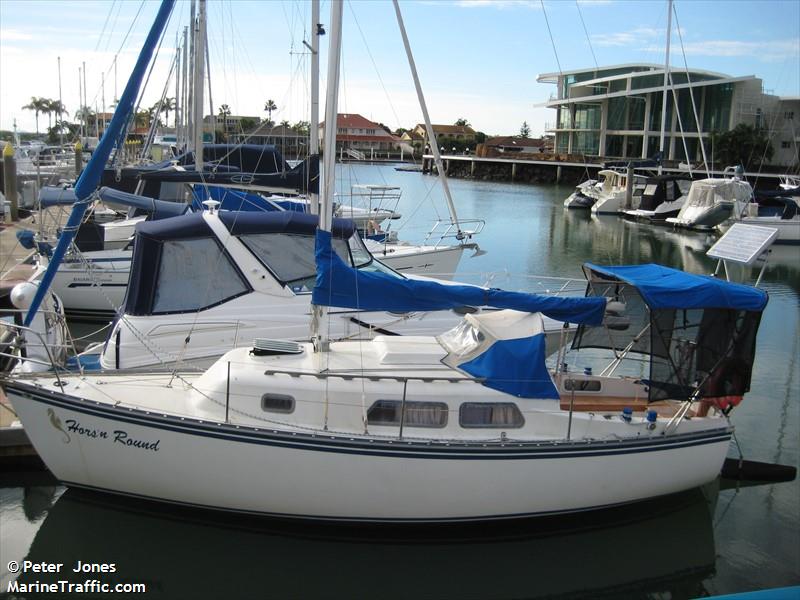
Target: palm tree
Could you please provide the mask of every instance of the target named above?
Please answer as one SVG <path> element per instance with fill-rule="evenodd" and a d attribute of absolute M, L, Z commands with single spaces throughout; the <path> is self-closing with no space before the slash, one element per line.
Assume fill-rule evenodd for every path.
<path fill-rule="evenodd" d="M 470 125 L 466 118 L 459 118 L 455 123 L 456 126 L 460 126 L 469 127 Z"/>
<path fill-rule="evenodd" d="M 272 99 L 268 99 L 264 106 L 264 111 L 268 113 L 268 122 L 272 125 L 271 115 L 273 111 L 277 110 L 277 106 Z"/>
<path fill-rule="evenodd" d="M 289 129 L 290 127 L 290 123 L 288 120 L 284 120 L 280 122 L 280 126 L 285 129 Z"/>
<path fill-rule="evenodd" d="M 224 133 L 227 133 L 227 126 L 228 122 L 227 117 L 231 115 L 231 110 L 228 104 L 222 104 L 219 108 L 219 115 L 222 119 L 223 123 Z"/>
<path fill-rule="evenodd" d="M 31 97 L 31 102 L 21 108 L 24 110 L 32 110 L 35 112 L 36 126 L 36 134 L 39 135 L 39 126 L 38 121 L 39 113 L 48 112 L 50 100 L 40 97 Z"/>
<path fill-rule="evenodd" d="M 151 121 L 152 116 L 150 110 L 138 110 L 135 114 L 134 119 L 134 123 L 136 127 L 148 127 Z"/>
<path fill-rule="evenodd" d="M 168 127 L 169 115 L 170 111 L 174 111 L 176 107 L 175 98 L 166 97 L 162 103 L 161 111 L 165 113 L 165 121 Z M 177 120 L 177 113 L 176 118 Z"/>
<path fill-rule="evenodd" d="M 94 111 L 88 106 L 83 106 L 77 110 L 74 116 L 77 120 L 85 124 L 86 131 L 88 136 L 89 124 L 91 120 L 95 115 Z"/>

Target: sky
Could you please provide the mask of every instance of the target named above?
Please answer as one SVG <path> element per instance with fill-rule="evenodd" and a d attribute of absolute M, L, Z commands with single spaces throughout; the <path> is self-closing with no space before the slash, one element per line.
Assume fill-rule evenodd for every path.
<path fill-rule="evenodd" d="M 477 130 L 493 135 L 515 135 L 526 121 L 533 135 L 540 135 L 555 118 L 555 110 L 538 106 L 555 93 L 555 85 L 536 82 L 538 74 L 616 64 L 664 62 L 667 15 L 666 0 L 419 0 L 400 3 L 432 121 L 448 125 L 463 117 Z M 153 0 L 0 0 L 0 129 L 11 129 L 15 119 L 20 130 L 35 131 L 34 112 L 21 109 L 33 96 L 59 99 L 58 56 L 61 64 L 61 97 L 71 116 L 79 105 L 79 69 L 85 61 L 87 97 L 91 106 L 101 108 L 104 95 L 107 107 L 121 92 L 159 5 Z M 309 120 L 309 54 L 302 42 L 309 39 L 310 3 L 279 0 L 208 0 L 211 90 L 214 108 L 227 103 L 233 114 L 265 117 L 264 101 L 272 99 L 279 108 L 271 115 L 275 122 Z M 762 79 L 765 91 L 783 96 L 800 96 L 800 1 L 675 0 L 678 24 L 673 23 L 671 63 L 675 69 L 688 67 L 739 76 L 754 75 Z M 412 128 L 422 117 L 391 2 L 383 0 L 345 0 L 339 112 L 357 113 L 393 128 Z M 189 21 L 189 0 L 178 0 L 141 104 L 153 106 L 166 86 L 174 97 L 174 82 L 166 84 L 178 34 Z M 321 38 L 322 91 L 323 95 L 328 36 Z M 329 23 L 330 2 L 322 1 L 321 22 Z M 45 131 L 48 117 L 40 115 L 39 131 Z"/>

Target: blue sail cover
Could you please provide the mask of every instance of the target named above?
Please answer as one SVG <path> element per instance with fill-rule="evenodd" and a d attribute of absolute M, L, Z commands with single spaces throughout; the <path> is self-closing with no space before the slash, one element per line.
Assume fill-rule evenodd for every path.
<path fill-rule="evenodd" d="M 750 286 L 728 282 L 722 279 L 701 275 L 692 274 L 656 264 L 621 266 L 602 266 L 586 263 L 585 268 L 603 275 L 615 278 L 636 287 L 651 309 L 699 309 L 712 308 L 754 311 L 762 311 L 766 305 L 768 297 L 766 292 Z"/>
<path fill-rule="evenodd" d="M 189 205 L 181 203 L 159 200 L 144 196 L 133 194 L 107 187 L 102 187 L 99 191 L 99 197 L 105 202 L 114 203 L 137 209 L 146 213 L 150 214 L 152 219 L 155 220 L 177 216 L 184 214 L 189 210 Z"/>
<path fill-rule="evenodd" d="M 447 285 L 433 281 L 425 281 L 396 278 L 385 274 L 354 269 L 346 265 L 331 248 L 331 233 L 317 229 L 315 251 L 317 273 L 312 298 L 313 304 L 363 310 L 376 310 L 398 312 L 444 310 L 468 306 L 488 306 L 503 309 L 507 308 L 528 312 L 540 312 L 554 319 L 578 324 L 601 325 L 605 311 L 606 299 L 597 297 L 579 298 L 546 297 L 540 295 L 463 285 Z"/>
<path fill-rule="evenodd" d="M 458 368 L 477 378 L 482 378 L 485 386 L 522 398 L 559 399 L 560 395 L 552 380 L 546 365 L 546 342 L 544 332 L 531 337 L 508 340 L 498 340 L 484 353 L 470 361 L 459 364 Z"/>

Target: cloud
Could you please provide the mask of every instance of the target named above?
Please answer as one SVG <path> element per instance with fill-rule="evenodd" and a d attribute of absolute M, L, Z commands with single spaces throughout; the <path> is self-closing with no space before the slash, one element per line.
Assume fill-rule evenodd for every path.
<path fill-rule="evenodd" d="M 502 9 L 517 7 L 538 8 L 542 5 L 537 1 L 531 0 L 457 0 L 455 3 L 456 6 L 464 8 L 482 8 L 486 7 Z"/>
<path fill-rule="evenodd" d="M 800 39 L 758 40 L 708 40 L 700 42 L 683 42 L 683 50 L 687 56 L 726 57 L 751 57 L 764 62 L 771 62 L 783 60 L 789 57 L 797 57 L 800 52 Z M 666 30 L 655 28 L 638 28 L 633 30 L 592 36 L 592 43 L 598 47 L 626 47 L 630 49 L 650 51 L 655 47 L 663 47 Z M 671 55 L 681 56 L 681 45 L 676 35 L 673 39 Z M 681 29 L 680 34 L 686 41 L 687 33 L 686 29 Z"/>
<path fill-rule="evenodd" d="M 28 41 L 36 39 L 34 35 L 25 31 L 16 29 L 0 29 L 0 43 L 15 41 Z"/>
<path fill-rule="evenodd" d="M 720 57 L 738 57 L 742 56 L 753 57 L 766 62 L 771 62 L 785 59 L 791 57 L 797 57 L 800 52 L 800 39 L 787 39 L 783 40 L 749 41 L 715 40 L 683 44 L 686 55 Z"/>

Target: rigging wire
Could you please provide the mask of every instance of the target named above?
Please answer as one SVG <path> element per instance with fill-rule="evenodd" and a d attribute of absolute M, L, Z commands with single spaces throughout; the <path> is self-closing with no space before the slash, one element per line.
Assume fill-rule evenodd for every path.
<path fill-rule="evenodd" d="M 114 9 L 116 4 L 116 0 L 113 0 L 109 8 L 109 11 L 104 22 L 102 30 L 95 47 L 94 52 L 97 52 L 104 36 L 110 17 Z"/>
<path fill-rule="evenodd" d="M 122 6 L 123 2 L 118 3 L 117 11 L 112 22 L 111 30 L 110 30 L 108 39 L 105 46 L 104 51 L 108 51 L 108 48 L 110 45 L 115 29 Z"/>
<path fill-rule="evenodd" d="M 682 34 L 678 19 L 677 10 L 673 2 L 673 11 L 684 63 L 685 70 L 689 87 L 687 88 L 691 101 L 698 134 L 698 139 L 700 146 L 707 177 L 711 177 L 703 139 L 702 132 L 703 128 L 699 118 L 694 97 L 694 92 L 691 86 L 691 80 L 683 42 L 682 38 Z M 686 143 L 684 138 L 684 152 L 686 156 L 687 163 L 691 164 L 691 161 L 686 150 Z M 690 168 L 690 176 L 691 174 L 691 166 Z"/>
<path fill-rule="evenodd" d="M 593 48 L 588 31 L 585 24 L 580 6 L 579 0 L 575 0 L 575 2 L 586 37 L 593 59 L 595 66 L 595 68 L 599 70 L 599 66 Z"/>
<path fill-rule="evenodd" d="M 559 75 L 563 75 L 563 73 L 558 54 L 552 33 L 544 4 L 544 0 L 540 0 L 540 2 L 545 20 L 551 43 L 554 53 L 558 68 Z"/>

